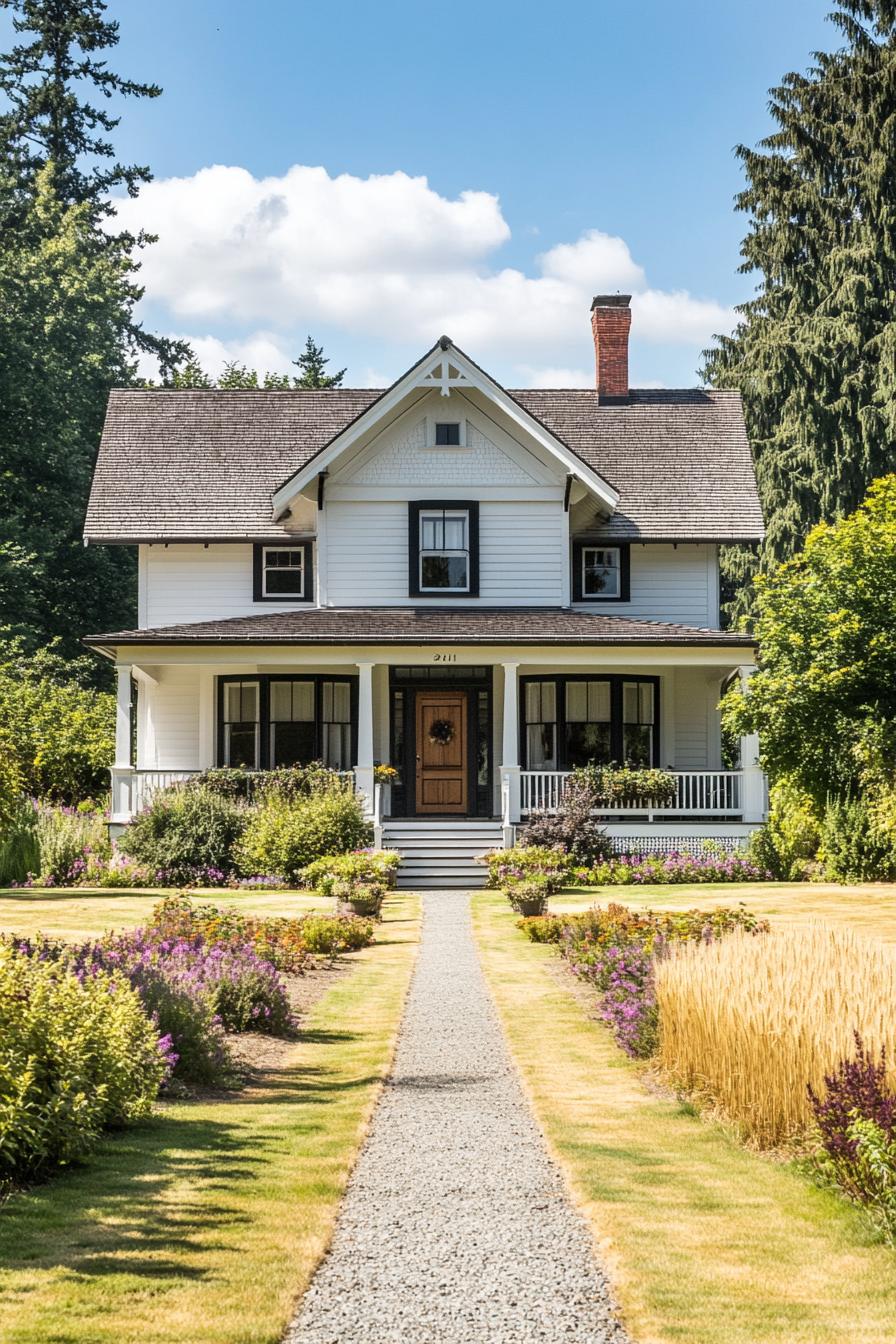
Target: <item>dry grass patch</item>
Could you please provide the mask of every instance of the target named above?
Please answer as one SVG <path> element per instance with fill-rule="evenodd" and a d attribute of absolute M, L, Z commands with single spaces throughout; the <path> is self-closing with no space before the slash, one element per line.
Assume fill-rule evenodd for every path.
<path fill-rule="evenodd" d="M 823 1096 L 825 1075 L 833 1072 L 840 1060 L 853 1054 L 856 1030 L 876 1057 L 883 1046 L 890 1064 L 890 1083 L 896 1090 L 896 954 L 886 947 L 843 930 L 817 925 L 804 930 L 779 928 L 772 936 L 729 935 L 711 945 L 676 945 L 656 964 L 655 981 L 661 1024 L 659 1062 L 666 1075 L 689 1094 L 705 1100 L 735 1124 L 742 1138 L 768 1149 L 802 1137 L 811 1126 L 812 1114 L 806 1084 Z"/>
<path fill-rule="evenodd" d="M 107 1140 L 89 1164 L 10 1199 L 0 1219 L 0 1340 L 10 1344 L 276 1344 L 328 1243 L 341 1197 L 391 1056 L 412 966 L 419 925 L 417 898 L 403 895 L 388 901 L 377 945 L 352 955 L 351 970 L 326 991 L 303 1025 L 302 1037 L 279 1067 L 260 1071 L 247 1091 L 229 1098 L 163 1106 L 152 1121 Z"/>
<path fill-rule="evenodd" d="M 896 1260 L 889 1249 L 873 1242 L 861 1214 L 834 1195 L 814 1187 L 790 1167 L 742 1148 L 718 1126 L 698 1119 L 686 1106 L 648 1091 L 639 1067 L 622 1055 L 603 1026 L 590 1019 L 550 948 L 530 943 L 515 929 L 513 914 L 498 895 L 481 892 L 474 899 L 474 921 L 483 964 L 511 1046 L 543 1128 L 600 1243 L 606 1247 L 627 1324 L 638 1344 L 845 1344 L 892 1344 L 896 1314 Z"/>

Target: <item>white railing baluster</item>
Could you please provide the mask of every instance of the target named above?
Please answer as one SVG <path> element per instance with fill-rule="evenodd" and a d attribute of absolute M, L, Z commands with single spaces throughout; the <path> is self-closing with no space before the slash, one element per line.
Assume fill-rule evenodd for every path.
<path fill-rule="evenodd" d="M 677 783 L 674 802 L 668 805 L 652 802 L 623 802 L 611 807 L 600 807 L 596 814 L 601 816 L 636 815 L 652 820 L 675 816 L 712 817 L 740 815 L 742 808 L 743 773 L 739 770 L 672 770 Z M 522 809 L 525 814 L 535 811 L 557 812 L 571 771 L 525 770 L 520 772 Z"/>

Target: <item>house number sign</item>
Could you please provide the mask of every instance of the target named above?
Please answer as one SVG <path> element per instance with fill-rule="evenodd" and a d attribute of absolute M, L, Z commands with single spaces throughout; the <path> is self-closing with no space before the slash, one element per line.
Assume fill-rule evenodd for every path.
<path fill-rule="evenodd" d="M 435 653 L 432 660 L 436 663 L 456 663 L 457 659 L 456 653 Z"/>

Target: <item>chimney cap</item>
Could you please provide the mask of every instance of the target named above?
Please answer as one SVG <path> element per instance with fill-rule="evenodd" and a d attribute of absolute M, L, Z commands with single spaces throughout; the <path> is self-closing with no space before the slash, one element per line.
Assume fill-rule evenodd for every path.
<path fill-rule="evenodd" d="M 630 306 L 632 295 L 619 293 L 611 295 L 598 295 L 593 298 L 591 309 L 608 307 L 613 308 L 626 308 Z"/>

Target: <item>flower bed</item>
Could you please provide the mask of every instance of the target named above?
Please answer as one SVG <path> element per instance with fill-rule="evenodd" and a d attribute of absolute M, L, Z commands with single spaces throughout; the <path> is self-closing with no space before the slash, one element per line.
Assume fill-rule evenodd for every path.
<path fill-rule="evenodd" d="M 571 870 L 570 881 L 577 886 L 693 884 L 759 881 L 769 880 L 771 875 L 746 856 L 737 853 L 725 854 L 708 853 L 696 856 L 674 852 L 662 855 L 621 855 L 589 867 L 578 866 Z"/>

